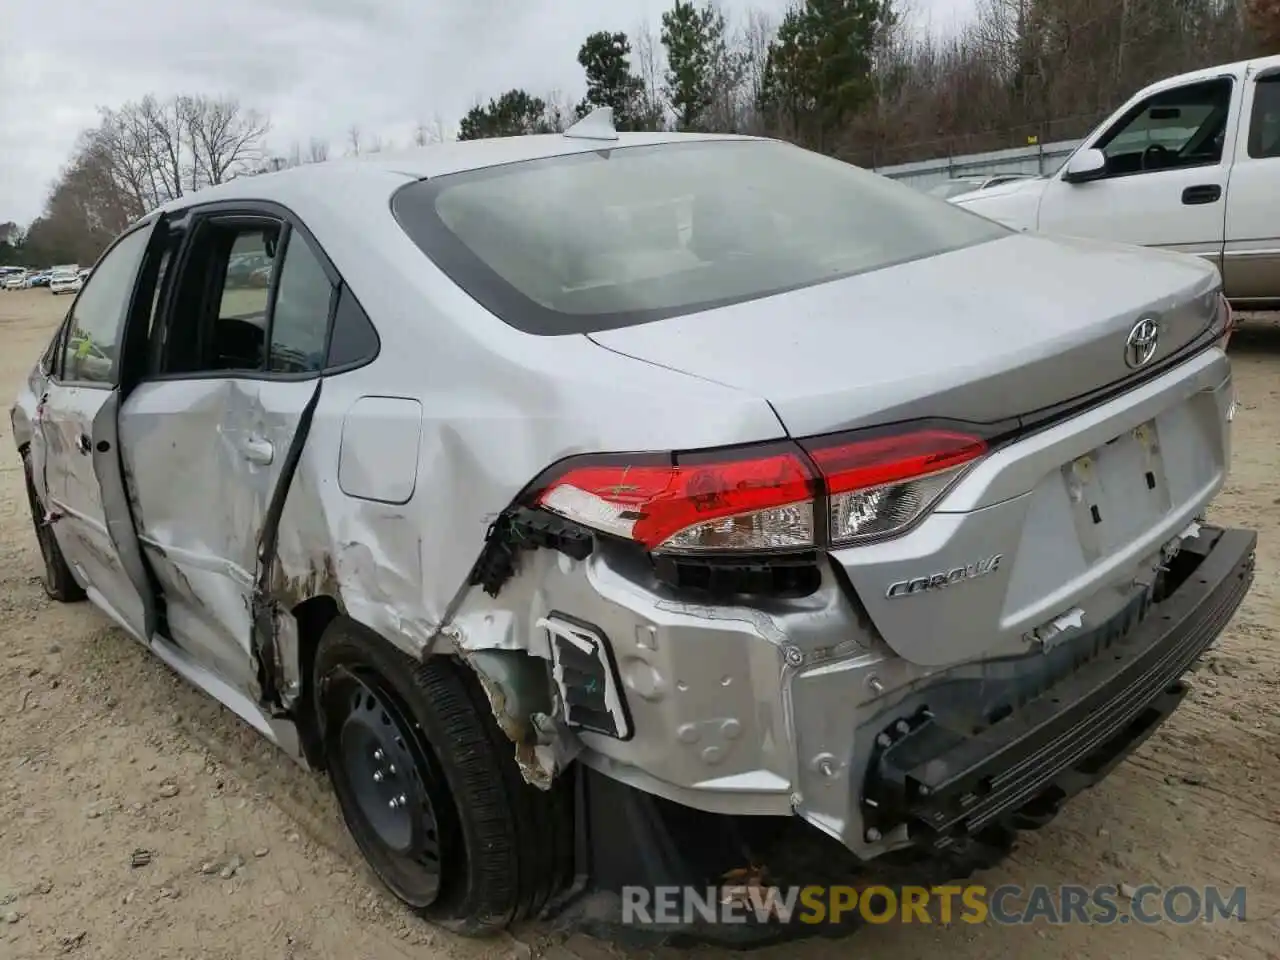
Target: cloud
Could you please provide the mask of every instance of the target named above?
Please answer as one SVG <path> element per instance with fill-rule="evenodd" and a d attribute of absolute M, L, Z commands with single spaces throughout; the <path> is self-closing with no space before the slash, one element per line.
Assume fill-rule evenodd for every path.
<path fill-rule="evenodd" d="M 232 96 L 272 117 L 271 147 L 280 154 L 316 136 L 330 141 L 335 154 L 344 148 L 348 128 L 358 123 L 366 139 L 406 138 L 416 123 L 454 122 L 475 102 L 519 85 L 541 96 L 556 90 L 576 100 L 584 88 L 575 53 L 587 33 L 601 29 L 633 31 L 639 23 L 656 25 L 667 0 L 463 0 L 433 4 L 385 0 L 221 0 L 209 3 L 183 3 L 172 0 L 6 0 L 0 31 L 0 220 L 29 221 L 41 211 L 46 194 L 81 130 L 95 122 L 97 109 L 153 93 L 162 97 L 182 92 Z M 913 0 L 916 15 L 941 27 L 973 0 Z M 721 0 L 731 18 L 754 6 L 778 16 L 787 0 Z"/>

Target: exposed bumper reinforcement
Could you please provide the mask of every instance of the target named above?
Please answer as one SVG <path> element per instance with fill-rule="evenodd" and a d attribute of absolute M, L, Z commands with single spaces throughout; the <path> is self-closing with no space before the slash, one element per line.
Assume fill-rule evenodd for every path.
<path fill-rule="evenodd" d="M 1014 814 L 1024 819 L 1054 812 L 1061 801 L 1102 778 L 1155 730 L 1177 706 L 1187 690 L 1180 678 L 1223 630 L 1243 600 L 1253 579 L 1256 532 L 1205 527 L 1197 540 L 1184 545 L 1184 551 L 1203 557 L 1193 571 L 1134 628 L 1125 632 L 1091 662 L 977 734 L 948 729 L 944 720 L 925 715 L 883 752 L 864 790 L 864 800 L 886 828 L 905 822 L 913 835 L 942 847 Z"/>

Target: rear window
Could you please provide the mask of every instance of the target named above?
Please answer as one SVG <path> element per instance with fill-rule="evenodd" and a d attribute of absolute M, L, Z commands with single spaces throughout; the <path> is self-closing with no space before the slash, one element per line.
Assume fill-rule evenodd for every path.
<path fill-rule="evenodd" d="M 547 335 L 597 332 L 751 300 L 943 253 L 1005 236 L 1008 229 L 883 177 L 797 147 L 773 141 L 689 141 L 609 149 L 492 167 L 409 184 L 394 195 L 393 212 L 409 236 L 460 287 L 498 317 L 525 332 Z"/>

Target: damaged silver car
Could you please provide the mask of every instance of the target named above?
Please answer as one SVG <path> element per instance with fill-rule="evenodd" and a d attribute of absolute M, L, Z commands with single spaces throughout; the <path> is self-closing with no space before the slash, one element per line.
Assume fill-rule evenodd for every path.
<path fill-rule="evenodd" d="M 327 771 L 357 844 L 388 889 L 427 917 L 473 935 L 589 902 L 604 913 L 626 885 L 721 884 L 748 871 L 754 884 L 835 883 L 863 877 L 954 879 L 991 863 L 1131 752 L 1180 702 L 1184 675 L 1227 624 L 1252 582 L 1255 533 L 1206 524 L 1203 513 L 1227 476 L 1234 397 L 1226 344 L 1232 321 L 1213 265 L 1179 254 L 1018 233 L 875 175 L 779 141 L 712 135 L 616 134 L 606 110 L 562 134 L 454 143 L 243 178 L 184 197 L 140 220 L 99 261 L 11 411 L 51 596 L 89 599 L 174 669 L 309 767 Z"/>

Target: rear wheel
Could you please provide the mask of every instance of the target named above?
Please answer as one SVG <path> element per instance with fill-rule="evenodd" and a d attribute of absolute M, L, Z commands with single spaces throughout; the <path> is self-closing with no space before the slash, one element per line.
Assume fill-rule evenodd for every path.
<path fill-rule="evenodd" d="M 540 910 L 565 881 L 572 862 L 571 819 L 564 782 L 545 792 L 525 784 L 516 765 L 513 744 L 499 731 L 480 688 L 464 666 L 442 656 L 417 664 L 377 636 L 349 621 L 337 620 L 326 630 L 316 654 L 315 681 L 325 760 L 346 824 L 374 872 L 397 897 L 428 919 L 466 935 L 485 935 Z"/>
<path fill-rule="evenodd" d="M 86 595 L 84 590 L 75 579 L 59 547 L 51 524 L 45 521 L 45 511 L 39 500 L 33 480 L 29 453 L 24 450 L 22 457 L 29 504 L 43 563 L 42 584 L 48 596 L 57 601 L 70 603 L 82 601 Z"/>

